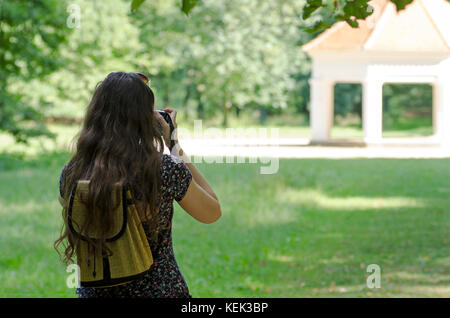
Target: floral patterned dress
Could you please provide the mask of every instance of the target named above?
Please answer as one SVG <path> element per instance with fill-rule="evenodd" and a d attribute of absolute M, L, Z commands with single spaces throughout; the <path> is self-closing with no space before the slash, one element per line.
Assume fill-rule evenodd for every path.
<path fill-rule="evenodd" d="M 156 247 L 151 244 L 154 261 L 149 271 L 142 277 L 136 280 L 126 284 L 104 288 L 84 287 L 77 288 L 76 292 L 80 298 L 112 297 L 123 298 L 137 297 L 160 298 L 187 298 L 191 297 L 188 287 L 175 259 L 172 243 L 172 234 L 173 200 L 179 201 L 183 198 L 192 179 L 192 174 L 188 168 L 182 160 L 174 156 L 164 154 L 162 158 L 161 169 L 162 185 L 160 194 L 160 222 L 166 230 L 161 230 L 158 239 L 158 243 Z M 148 231 L 147 224 L 143 223 L 146 232 L 150 242 L 150 234 Z M 60 182 L 60 192 L 63 179 L 64 168 L 61 173 Z"/>

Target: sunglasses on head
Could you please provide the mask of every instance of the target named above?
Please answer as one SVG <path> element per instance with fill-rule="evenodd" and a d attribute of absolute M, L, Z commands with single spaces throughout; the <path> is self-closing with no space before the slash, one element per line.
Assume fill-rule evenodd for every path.
<path fill-rule="evenodd" d="M 150 86 L 150 82 L 151 82 L 149 78 L 145 75 L 142 73 L 134 73 L 137 75 L 144 81 L 144 83 Z"/>

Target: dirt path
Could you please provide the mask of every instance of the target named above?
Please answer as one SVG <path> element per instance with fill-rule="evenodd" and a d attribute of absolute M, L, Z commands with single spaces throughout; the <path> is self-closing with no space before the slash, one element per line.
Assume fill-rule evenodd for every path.
<path fill-rule="evenodd" d="M 299 158 L 353 158 L 357 157 L 370 158 L 450 158 L 450 148 L 446 148 L 430 145 L 401 145 L 397 146 L 392 144 L 363 147 L 339 146 L 315 146 L 309 145 L 307 139 L 298 139 L 295 144 L 292 141 L 280 140 L 279 145 L 274 141 L 243 140 L 227 140 L 223 139 L 219 140 L 192 140 L 181 140 L 180 143 L 185 151 L 190 155 L 205 156 L 232 156 L 255 157 Z"/>

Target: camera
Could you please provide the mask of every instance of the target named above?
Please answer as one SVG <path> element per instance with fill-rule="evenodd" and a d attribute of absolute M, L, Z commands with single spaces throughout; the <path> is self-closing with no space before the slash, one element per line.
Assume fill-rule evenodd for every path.
<path fill-rule="evenodd" d="M 169 113 L 163 110 L 157 110 L 158 113 L 161 114 L 165 121 L 169 124 L 170 130 L 170 135 L 172 138 L 172 136 L 174 129 L 173 121 L 172 120 Z M 171 137 L 170 148 L 171 150 L 174 145 L 174 139 L 173 141 Z"/>

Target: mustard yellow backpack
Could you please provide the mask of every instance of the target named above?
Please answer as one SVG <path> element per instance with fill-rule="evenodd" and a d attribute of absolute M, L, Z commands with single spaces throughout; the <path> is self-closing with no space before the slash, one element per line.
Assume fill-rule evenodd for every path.
<path fill-rule="evenodd" d="M 115 191 L 120 191 L 120 195 L 113 191 L 112 198 L 120 197 L 119 205 L 111 214 L 114 219 L 114 228 L 111 235 L 106 239 L 105 248 L 112 253 L 106 253 L 105 249 L 99 250 L 89 243 L 89 239 L 94 240 L 98 238 L 94 230 L 87 233 L 81 233 L 86 216 L 89 212 L 82 199 L 87 197 L 89 190 L 89 180 L 78 180 L 75 185 L 71 194 L 67 211 L 68 215 L 68 227 L 71 232 L 80 239 L 75 251 L 78 265 L 80 269 L 80 285 L 87 287 L 105 287 L 123 284 L 136 279 L 148 271 L 153 263 L 153 256 L 145 233 L 130 191 L 128 186 L 117 186 Z"/>

